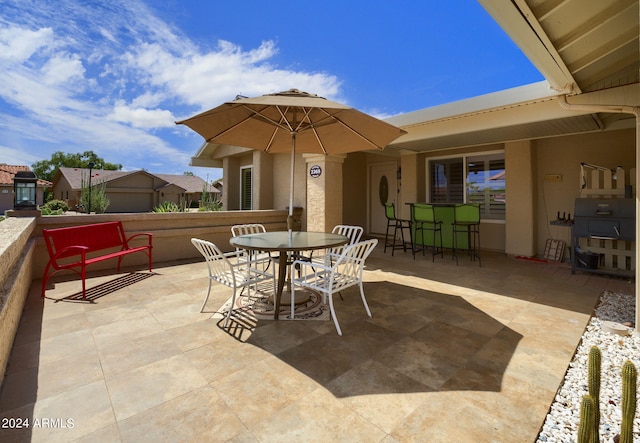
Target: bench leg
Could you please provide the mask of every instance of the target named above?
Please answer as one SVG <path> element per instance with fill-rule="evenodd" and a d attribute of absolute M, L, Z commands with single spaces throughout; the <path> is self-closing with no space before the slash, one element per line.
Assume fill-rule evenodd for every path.
<path fill-rule="evenodd" d="M 82 264 L 81 267 L 81 271 L 82 289 L 82 293 L 83 299 L 86 299 L 86 265 Z"/>
<path fill-rule="evenodd" d="M 51 263 L 52 262 L 48 262 L 46 267 L 45 270 L 43 278 L 41 294 L 41 297 L 45 298 L 46 285 L 48 281 L 49 277 L 49 271 Z"/>

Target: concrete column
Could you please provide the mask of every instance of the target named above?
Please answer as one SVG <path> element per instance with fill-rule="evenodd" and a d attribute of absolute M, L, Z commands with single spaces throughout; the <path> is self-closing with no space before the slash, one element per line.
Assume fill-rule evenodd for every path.
<path fill-rule="evenodd" d="M 405 219 L 410 219 L 411 215 L 410 206 L 405 203 L 421 202 L 418 199 L 418 170 L 417 153 L 403 150 L 400 159 L 400 178 L 398 181 L 398 195 L 396 212 L 398 217 Z M 424 168 L 424 164 L 421 166 Z"/>
<path fill-rule="evenodd" d="M 531 141 L 505 142 L 505 163 L 507 190 L 505 246 L 505 253 L 530 257 L 535 256 L 535 230 L 534 193 L 535 189 L 534 174 L 535 158 Z M 511 197 L 518 196 L 518 198 Z"/>
<path fill-rule="evenodd" d="M 343 202 L 343 187 L 342 168 L 345 156 L 304 155 L 306 166 L 307 202 L 306 207 L 307 231 L 330 232 L 334 226 L 342 223 L 343 216 L 342 212 Z"/>
<path fill-rule="evenodd" d="M 254 151 L 252 163 L 253 165 L 252 177 L 253 181 L 253 210 L 274 209 L 273 186 L 273 155 L 260 151 Z"/>
<path fill-rule="evenodd" d="M 223 206 L 223 210 L 236 210 L 240 209 L 239 194 L 239 172 L 240 164 L 237 157 L 225 157 L 223 160 L 223 175 L 224 179 L 222 200 Z"/>

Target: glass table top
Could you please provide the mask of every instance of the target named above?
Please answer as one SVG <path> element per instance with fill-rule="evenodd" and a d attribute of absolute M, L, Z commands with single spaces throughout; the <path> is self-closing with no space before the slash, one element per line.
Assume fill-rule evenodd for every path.
<path fill-rule="evenodd" d="M 322 249 L 346 244 L 349 240 L 346 236 L 332 233 L 292 231 L 290 236 L 288 231 L 271 232 L 243 235 L 230 238 L 230 244 L 236 247 L 248 249 L 267 251 L 273 250 L 288 251 Z"/>

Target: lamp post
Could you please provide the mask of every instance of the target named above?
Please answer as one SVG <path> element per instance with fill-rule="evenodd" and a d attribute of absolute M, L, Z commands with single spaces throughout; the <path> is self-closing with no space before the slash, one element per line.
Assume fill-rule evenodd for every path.
<path fill-rule="evenodd" d="M 89 186 L 88 205 L 88 214 L 91 214 L 91 203 L 92 187 L 91 180 L 92 170 L 95 166 L 94 162 L 90 162 L 88 163 L 89 173 Z"/>
<path fill-rule="evenodd" d="M 37 183 L 37 179 L 34 173 L 30 171 L 17 171 L 13 178 L 14 184 L 14 210 L 35 210 L 37 207 L 36 203 Z"/>

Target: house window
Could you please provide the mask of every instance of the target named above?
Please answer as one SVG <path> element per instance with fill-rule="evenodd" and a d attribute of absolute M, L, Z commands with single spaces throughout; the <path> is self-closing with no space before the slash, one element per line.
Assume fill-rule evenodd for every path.
<path fill-rule="evenodd" d="M 245 167 L 241 169 L 240 201 L 240 210 L 249 210 L 253 209 L 252 204 L 252 167 Z"/>
<path fill-rule="evenodd" d="M 428 178 L 430 203 L 480 203 L 482 219 L 490 219 L 505 220 L 506 197 L 505 164 L 503 152 L 487 153 L 427 160 Z"/>

